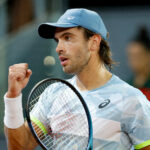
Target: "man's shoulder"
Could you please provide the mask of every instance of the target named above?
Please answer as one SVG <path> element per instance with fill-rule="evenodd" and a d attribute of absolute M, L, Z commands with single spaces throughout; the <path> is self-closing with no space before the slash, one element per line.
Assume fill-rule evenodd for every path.
<path fill-rule="evenodd" d="M 137 105 L 135 104 L 143 105 L 144 103 L 147 104 L 148 102 L 148 101 L 145 95 L 138 89 L 130 85 L 126 82 L 122 80 L 116 76 L 116 81 L 118 81 L 118 84 L 114 85 L 117 86 L 114 88 L 119 90 L 118 91 L 122 96 L 122 102 L 125 104 L 123 105 L 130 104 L 128 105 L 132 104 Z M 148 104 L 149 105 L 150 107 L 150 104 Z"/>
<path fill-rule="evenodd" d="M 141 91 L 140 90 L 136 88 L 131 85 L 130 85 L 126 82 L 118 77 L 119 76 L 114 75 L 112 83 L 112 87 L 114 87 L 114 89 L 115 89 L 121 93 L 127 96 L 133 96 L 136 95 L 134 96 L 139 95 L 143 95 Z"/>

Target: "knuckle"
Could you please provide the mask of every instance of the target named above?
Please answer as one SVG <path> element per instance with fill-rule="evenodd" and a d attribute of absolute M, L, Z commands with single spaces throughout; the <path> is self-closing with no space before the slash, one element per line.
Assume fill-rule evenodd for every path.
<path fill-rule="evenodd" d="M 9 73 L 9 77 L 12 78 L 14 77 L 14 74 L 13 73 Z"/>
<path fill-rule="evenodd" d="M 13 66 L 9 66 L 9 70 L 12 70 L 13 68 Z"/>
<path fill-rule="evenodd" d="M 28 67 L 28 64 L 26 63 L 21 63 L 19 65 L 22 67 L 26 67 L 24 68 Z"/>
<path fill-rule="evenodd" d="M 15 64 L 11 66 L 9 66 L 9 77 L 10 79 L 19 78 L 24 79 L 26 76 L 28 68 L 28 64 L 26 63 L 23 63 L 19 64 Z"/>

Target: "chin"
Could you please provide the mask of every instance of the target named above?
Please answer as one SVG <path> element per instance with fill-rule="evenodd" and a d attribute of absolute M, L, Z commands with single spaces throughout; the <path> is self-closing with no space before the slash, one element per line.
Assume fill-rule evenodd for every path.
<path fill-rule="evenodd" d="M 63 67 L 63 71 L 68 74 L 75 74 L 75 71 L 73 69 L 65 67 Z"/>
<path fill-rule="evenodd" d="M 75 73 L 69 70 L 65 70 L 63 69 L 64 72 L 68 74 L 75 74 Z"/>

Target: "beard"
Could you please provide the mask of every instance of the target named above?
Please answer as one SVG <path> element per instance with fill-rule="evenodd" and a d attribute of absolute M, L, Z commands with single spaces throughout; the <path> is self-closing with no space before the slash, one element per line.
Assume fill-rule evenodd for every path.
<path fill-rule="evenodd" d="M 82 72 L 86 67 L 86 65 L 87 67 L 90 59 L 90 57 L 85 58 L 81 58 L 81 56 L 79 56 L 75 58 L 77 58 L 77 59 L 73 61 L 69 64 L 65 66 L 63 66 L 63 71 L 68 74 L 78 74 Z"/>

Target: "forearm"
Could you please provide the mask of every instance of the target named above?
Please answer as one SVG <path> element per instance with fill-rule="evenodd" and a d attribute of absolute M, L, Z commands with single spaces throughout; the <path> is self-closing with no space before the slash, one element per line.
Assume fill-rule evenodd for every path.
<path fill-rule="evenodd" d="M 150 146 L 148 146 L 141 149 L 142 150 L 150 150 Z"/>
<path fill-rule="evenodd" d="M 28 68 L 28 64 L 24 63 L 19 63 L 21 64 L 15 64 L 9 67 L 8 82 L 8 90 L 5 96 L 4 97 L 5 109 L 4 122 L 5 128 L 4 126 L 5 135 L 7 140 L 8 150 L 31 150 L 35 148 L 36 144 L 36 143 L 31 133 L 30 132 L 26 122 L 24 123 L 21 94 L 22 91 L 26 86 L 32 73 L 32 71 Z"/>
<path fill-rule="evenodd" d="M 36 147 L 35 140 L 34 140 L 27 124 L 27 122 L 24 123 L 23 113 L 22 106 L 22 101 L 21 94 L 20 96 L 13 98 L 9 98 L 5 96 L 4 95 L 5 108 L 4 125 L 5 125 L 4 129 L 5 131 L 5 135 L 7 140 L 8 150 L 31 150 L 35 148 Z"/>
<path fill-rule="evenodd" d="M 25 127 L 25 125 L 22 125 L 22 126 L 16 129 L 12 129 L 8 128 L 5 126 L 4 128 L 5 134 L 7 141 L 8 150 L 24 150 L 28 148 L 26 147 L 28 142 L 28 133 Z"/>
<path fill-rule="evenodd" d="M 27 122 L 25 122 L 22 126 L 16 129 L 12 129 L 8 128 L 5 126 L 4 127 L 5 134 L 7 141 L 8 150 L 34 150 L 37 145 L 37 143 L 31 133 L 28 127 Z"/>

